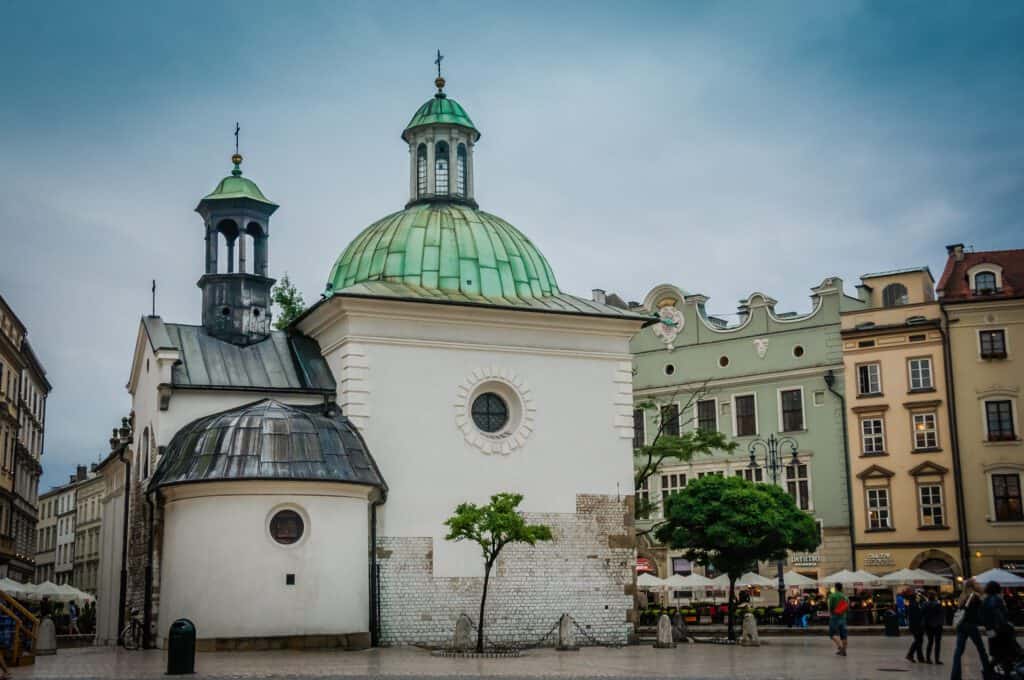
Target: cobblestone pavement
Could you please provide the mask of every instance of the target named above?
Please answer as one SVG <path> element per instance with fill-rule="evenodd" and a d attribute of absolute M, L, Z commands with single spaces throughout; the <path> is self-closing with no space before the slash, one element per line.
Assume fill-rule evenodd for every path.
<path fill-rule="evenodd" d="M 293 651 L 198 653 L 195 678 L 343 678 L 347 680 L 385 676 L 391 679 L 491 677 L 514 678 L 624 678 L 631 680 L 668 677 L 693 679 L 730 678 L 757 680 L 795 679 L 808 680 L 874 680 L 890 678 L 948 679 L 953 640 L 944 641 L 945 666 L 910 664 L 903 659 L 910 638 L 852 638 L 848 658 L 836 657 L 826 637 L 808 638 L 768 638 L 759 649 L 699 643 L 662 651 L 648 646 L 633 646 L 619 649 L 585 648 L 578 652 L 559 652 L 549 649 L 534 650 L 519 659 L 457 659 L 432 657 L 428 651 L 412 648 L 377 649 L 359 652 L 329 651 Z M 64 649 L 56 656 L 39 658 L 35 666 L 12 670 L 14 679 L 43 678 L 55 680 L 164 677 L 166 655 L 161 651 L 133 652 L 104 648 Z M 964 680 L 977 680 L 981 677 L 975 652 L 970 648 L 965 663 Z"/>

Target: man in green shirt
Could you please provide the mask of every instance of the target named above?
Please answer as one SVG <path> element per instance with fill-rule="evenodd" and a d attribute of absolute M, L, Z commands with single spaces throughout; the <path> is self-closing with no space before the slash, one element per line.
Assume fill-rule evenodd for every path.
<path fill-rule="evenodd" d="M 836 583 L 833 592 L 828 595 L 827 604 L 830 615 L 829 624 L 829 635 L 837 648 L 836 655 L 847 656 L 847 638 L 848 634 L 846 620 L 850 602 L 842 591 L 843 587 L 841 583 Z"/>

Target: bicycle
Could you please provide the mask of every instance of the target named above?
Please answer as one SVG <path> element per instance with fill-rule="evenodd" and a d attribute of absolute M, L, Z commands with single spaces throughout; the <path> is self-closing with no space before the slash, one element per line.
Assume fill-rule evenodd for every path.
<path fill-rule="evenodd" d="M 138 608 L 133 608 L 130 613 L 130 619 L 121 632 L 121 639 L 123 647 L 127 650 L 137 650 L 142 648 L 143 638 L 143 624 L 141 614 Z"/>

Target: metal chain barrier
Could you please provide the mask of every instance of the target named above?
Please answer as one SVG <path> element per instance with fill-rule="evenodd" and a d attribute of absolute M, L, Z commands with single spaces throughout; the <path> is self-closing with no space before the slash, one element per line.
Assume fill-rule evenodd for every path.
<path fill-rule="evenodd" d="M 499 645 L 485 633 L 484 638 L 485 642 L 493 648 L 498 649 L 522 650 L 540 648 L 552 635 L 558 629 L 560 622 L 560 616 L 548 631 L 534 642 L 523 645 L 517 645 L 513 643 L 507 643 L 503 645 Z M 619 648 L 624 647 L 625 643 L 601 641 L 583 627 L 570 614 L 570 619 L 575 629 L 588 641 L 593 645 L 611 648 Z M 468 614 L 462 613 L 469 621 L 474 630 L 479 631 L 477 623 Z"/>

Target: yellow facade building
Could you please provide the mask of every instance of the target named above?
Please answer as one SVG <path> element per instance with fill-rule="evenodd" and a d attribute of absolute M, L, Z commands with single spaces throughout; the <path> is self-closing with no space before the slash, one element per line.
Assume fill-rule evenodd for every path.
<path fill-rule="evenodd" d="M 948 246 L 948 259 L 938 286 L 939 298 L 948 328 L 956 419 L 954 425 L 961 455 L 965 522 L 971 573 L 976 574 L 993 567 L 1000 567 L 1024 575 L 1024 510 L 1021 491 L 1024 484 L 1024 442 L 1021 438 L 1021 403 L 1024 386 L 1024 250 L 965 252 L 963 245 Z"/>
<path fill-rule="evenodd" d="M 923 568 L 952 578 L 962 574 L 963 553 L 958 516 L 956 472 L 959 463 L 950 428 L 942 313 L 934 293 L 934 283 L 928 268 L 919 268 L 863 276 L 860 297 L 870 303 L 867 309 L 842 313 L 841 319 L 847 422 L 851 467 L 855 568 L 883 574 L 903 568 Z"/>

